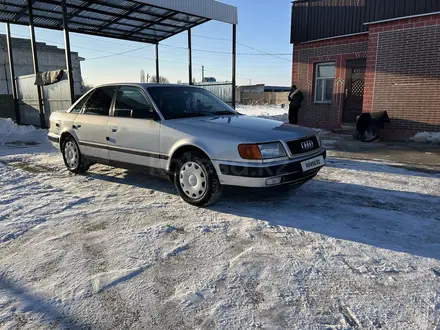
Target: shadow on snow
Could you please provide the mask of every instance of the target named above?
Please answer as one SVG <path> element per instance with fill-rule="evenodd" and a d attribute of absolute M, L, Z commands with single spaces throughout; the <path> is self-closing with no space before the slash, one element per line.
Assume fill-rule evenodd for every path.
<path fill-rule="evenodd" d="M 209 209 L 223 213 L 266 221 L 273 225 L 287 226 L 321 234 L 331 237 L 366 244 L 380 248 L 432 258 L 440 259 L 440 205 L 438 196 L 367 187 L 358 185 L 319 180 L 319 175 L 316 179 L 295 190 L 282 187 L 274 189 L 252 190 L 241 188 L 225 188 L 222 199 Z M 87 174 L 93 178 L 142 188 L 152 189 L 171 194 L 176 194 L 173 184 L 162 179 L 129 171 L 122 170 L 117 177 L 106 175 L 105 172 Z M 330 158 L 330 166 L 348 169 L 361 169 L 365 171 L 380 172 L 403 175 L 431 176 L 421 172 L 410 172 L 406 169 L 376 163 L 339 160 L 334 162 Z"/>

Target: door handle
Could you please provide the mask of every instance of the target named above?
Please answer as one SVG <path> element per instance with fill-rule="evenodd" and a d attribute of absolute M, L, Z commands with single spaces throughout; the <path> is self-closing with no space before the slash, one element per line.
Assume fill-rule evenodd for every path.
<path fill-rule="evenodd" d="M 114 133 L 117 132 L 118 128 L 119 127 L 111 127 L 111 131 Z"/>

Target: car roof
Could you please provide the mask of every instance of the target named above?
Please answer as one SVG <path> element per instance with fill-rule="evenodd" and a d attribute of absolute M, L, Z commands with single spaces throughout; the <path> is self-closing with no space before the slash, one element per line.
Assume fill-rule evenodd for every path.
<path fill-rule="evenodd" d="M 93 89 L 100 88 L 100 87 L 119 86 L 123 85 L 126 86 L 135 86 L 146 89 L 146 88 L 155 87 L 186 87 L 197 88 L 198 86 L 179 84 L 166 84 L 150 83 L 123 82 L 119 83 L 112 83 L 99 85 L 94 87 Z"/>

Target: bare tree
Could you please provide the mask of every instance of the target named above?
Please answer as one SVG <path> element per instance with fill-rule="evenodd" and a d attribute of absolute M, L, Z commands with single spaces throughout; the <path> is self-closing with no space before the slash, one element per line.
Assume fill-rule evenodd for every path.
<path fill-rule="evenodd" d="M 169 80 L 165 77 L 161 76 L 159 76 L 159 83 L 164 84 L 169 84 Z M 152 83 L 156 83 L 157 81 L 156 76 L 152 76 L 154 77 L 151 77 L 151 81 Z"/>
<path fill-rule="evenodd" d="M 141 68 L 140 75 L 140 81 L 141 83 L 145 83 L 146 82 L 145 75 L 145 71 L 142 69 Z"/>
<path fill-rule="evenodd" d="M 81 81 L 81 93 L 84 94 L 93 88 L 93 85 L 86 83 L 82 78 Z"/>
<path fill-rule="evenodd" d="M 182 80 L 177 80 L 177 84 L 182 84 Z"/>

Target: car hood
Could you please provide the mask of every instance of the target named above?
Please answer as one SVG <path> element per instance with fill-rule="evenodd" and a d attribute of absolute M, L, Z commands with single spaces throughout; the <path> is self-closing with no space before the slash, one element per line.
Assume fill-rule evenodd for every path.
<path fill-rule="evenodd" d="M 228 116 L 202 117 L 179 120 L 173 120 L 172 126 L 179 130 L 183 125 L 195 129 L 200 128 L 206 134 L 217 134 L 222 133 L 226 135 L 231 135 L 244 138 L 246 140 L 257 142 L 266 142 L 280 140 L 288 140 L 299 139 L 315 135 L 314 131 L 310 129 L 288 124 L 278 121 L 242 115 L 236 116 Z"/>

